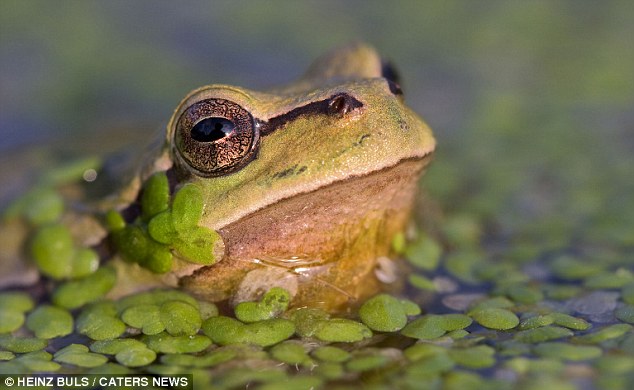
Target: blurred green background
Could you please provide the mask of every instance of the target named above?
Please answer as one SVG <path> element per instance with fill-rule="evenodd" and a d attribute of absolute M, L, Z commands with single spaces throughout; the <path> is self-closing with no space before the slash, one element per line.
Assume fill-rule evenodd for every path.
<path fill-rule="evenodd" d="M 553 232 L 567 232 L 567 240 L 579 225 L 596 227 L 599 237 L 631 244 L 634 208 L 632 204 L 634 155 L 634 3 L 627 1 L 245 1 L 61 1 L 3 0 L 0 6 L 0 152 L 5 154 L 17 147 L 60 140 L 67 146 L 103 143 L 112 128 L 128 128 L 157 130 L 164 126 L 177 102 L 190 90 L 203 84 L 221 82 L 258 89 L 290 81 L 300 75 L 313 58 L 333 47 L 360 39 L 373 44 L 400 69 L 407 102 L 430 123 L 439 141 L 437 157 L 426 183 L 448 212 L 475 213 L 486 218 L 493 216 L 502 229 L 512 230 L 555 213 L 562 217 L 548 223 Z"/>

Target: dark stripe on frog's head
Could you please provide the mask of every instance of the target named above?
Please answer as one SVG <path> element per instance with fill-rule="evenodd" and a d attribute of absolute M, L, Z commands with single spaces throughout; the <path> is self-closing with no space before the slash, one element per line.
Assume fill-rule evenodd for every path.
<path fill-rule="evenodd" d="M 349 94 L 343 93 L 338 93 L 326 99 L 315 101 L 293 109 L 285 113 L 272 118 L 267 121 L 260 121 L 260 135 L 263 136 L 269 135 L 279 128 L 297 119 L 302 116 L 324 114 L 324 115 L 343 116 L 348 112 L 363 106 L 361 102 Z"/>
<path fill-rule="evenodd" d="M 403 92 L 400 86 L 400 77 L 399 73 L 395 68 L 391 62 L 387 61 L 382 61 L 382 67 L 381 72 L 382 72 L 381 76 L 387 80 L 390 91 L 395 95 L 403 95 Z"/>

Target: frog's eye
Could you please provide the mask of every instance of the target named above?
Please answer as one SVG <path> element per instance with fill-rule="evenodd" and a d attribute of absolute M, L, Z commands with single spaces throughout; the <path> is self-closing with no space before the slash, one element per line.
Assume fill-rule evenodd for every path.
<path fill-rule="evenodd" d="M 239 105 L 228 100 L 211 98 L 194 103 L 185 110 L 176 123 L 173 135 L 176 152 L 197 175 L 207 177 L 224 175 L 237 171 L 246 165 L 254 156 L 259 137 L 253 118 L 249 112 Z"/>

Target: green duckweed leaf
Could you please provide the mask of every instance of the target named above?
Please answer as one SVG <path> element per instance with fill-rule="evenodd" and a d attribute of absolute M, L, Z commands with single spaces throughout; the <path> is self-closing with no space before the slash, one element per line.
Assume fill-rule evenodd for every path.
<path fill-rule="evenodd" d="M 32 312 L 27 316 L 26 327 L 33 332 L 37 338 L 47 339 L 69 335 L 73 330 L 73 317 L 68 311 L 51 305 L 40 305 Z"/>
<path fill-rule="evenodd" d="M 616 318 L 622 321 L 630 324 L 634 324 L 634 305 L 625 305 L 621 307 L 617 309 L 616 309 L 614 313 Z"/>
<path fill-rule="evenodd" d="M 479 345 L 474 347 L 450 349 L 448 352 L 450 358 L 457 364 L 464 367 L 479 369 L 493 366 L 496 362 L 495 357 L 495 350 L 489 346 Z"/>
<path fill-rule="evenodd" d="M 16 337 L 9 335 L 0 335 L 0 348 L 11 352 L 18 353 L 24 353 L 36 351 L 41 350 L 47 347 L 48 341 L 43 339 L 35 338 L 24 338 Z"/>
<path fill-rule="evenodd" d="M 591 346 L 585 346 L 568 344 L 560 342 L 549 342 L 545 343 L 539 344 L 532 349 L 539 356 L 549 358 L 561 359 L 571 361 L 579 361 L 593 359 L 602 355 L 602 351 L 599 347 Z"/>
<path fill-rule="evenodd" d="M 54 353 L 54 359 L 56 362 L 69 364 L 75 366 L 88 368 L 95 367 L 105 364 L 108 360 L 105 356 L 95 353 L 89 351 L 87 346 L 79 344 L 71 344 Z"/>
<path fill-rule="evenodd" d="M 202 321 L 200 314 L 197 308 L 187 303 L 179 301 L 169 301 L 162 304 L 160 308 L 160 319 L 164 326 L 166 331 L 171 335 L 175 336 L 182 335 L 195 335 L 201 327 Z"/>
<path fill-rule="evenodd" d="M 300 342 L 294 341 L 286 341 L 272 347 L 270 350 L 271 357 L 281 362 L 292 365 L 298 365 L 309 366 L 313 364 L 313 360 L 307 354 L 304 347 Z"/>
<path fill-rule="evenodd" d="M 312 353 L 312 356 L 324 362 L 342 363 L 350 359 L 351 355 L 350 353 L 340 348 L 332 346 L 324 346 L 316 348 Z"/>
<path fill-rule="evenodd" d="M 138 340 L 130 338 L 123 338 L 119 339 L 107 340 L 102 340 L 93 342 L 90 346 L 90 351 L 102 354 L 115 355 L 120 352 L 127 349 L 139 349 L 146 348 L 146 345 L 142 342 Z"/>
<path fill-rule="evenodd" d="M 175 249 L 179 255 L 188 261 L 199 264 L 208 265 L 214 264 L 216 260 L 214 253 L 215 244 L 220 238 L 219 234 L 213 230 L 203 227 L 195 226 L 187 229 L 179 233 L 179 237 L 173 243 Z"/>
<path fill-rule="evenodd" d="M 407 323 L 407 314 L 404 306 L 398 299 L 386 294 L 379 294 L 367 300 L 359 309 L 359 314 L 361 321 L 371 329 L 376 331 L 387 332 L 393 332 L 402 329 Z"/>
<path fill-rule="evenodd" d="M 173 225 L 172 213 L 169 211 L 163 211 L 152 218 L 148 224 L 148 232 L 150 236 L 159 243 L 168 244 L 174 243 L 178 239 L 178 234 Z"/>
<path fill-rule="evenodd" d="M 516 333 L 514 337 L 515 340 L 520 342 L 527 343 L 538 343 L 561 338 L 573 336 L 573 332 L 566 328 L 554 326 L 549 325 L 521 331 Z"/>
<path fill-rule="evenodd" d="M 161 315 L 160 306 L 153 304 L 138 304 L 130 307 L 124 310 L 121 315 L 121 320 L 130 326 L 141 330 L 146 335 L 158 334 L 164 331 L 165 327 L 161 319 Z"/>
<path fill-rule="evenodd" d="M 0 322 L 0 334 L 13 332 L 21 327 L 25 321 L 25 314 L 21 311 L 14 310 L 10 308 L 4 308 L 0 307 L 0 315 L 2 319 L 2 322 Z"/>
<path fill-rule="evenodd" d="M 445 322 L 440 315 L 426 315 L 409 323 L 402 329 L 401 334 L 408 337 L 419 339 L 435 339 L 445 334 L 446 333 Z"/>
<path fill-rule="evenodd" d="M 263 347 L 276 344 L 291 337 L 295 331 L 295 327 L 292 321 L 284 319 L 276 318 L 257 322 L 250 324 L 245 324 L 233 318 L 221 316 L 217 316 L 205 320 L 202 326 L 204 333 L 216 344 L 223 345 L 244 343 L 258 345 Z"/>
<path fill-rule="evenodd" d="M 563 326 L 564 327 L 575 330 L 587 330 L 592 326 L 588 322 L 580 318 L 578 318 L 562 313 L 549 313 L 548 317 L 552 318 L 555 325 Z"/>
<path fill-rule="evenodd" d="M 94 340 L 102 340 L 115 339 L 124 333 L 126 329 L 126 325 L 117 317 L 117 312 L 113 302 L 106 301 L 97 303 L 86 307 L 77 318 L 77 331 L 81 334 L 85 335 Z"/>
<path fill-rule="evenodd" d="M 52 362 L 52 355 L 45 351 L 36 351 L 23 354 L 14 360 L 18 362 L 29 369 L 32 372 L 53 372 L 58 371 L 61 367 L 58 363 Z"/>
<path fill-rule="evenodd" d="M 143 340 L 147 345 L 151 349 L 158 353 L 196 353 L 204 350 L 211 345 L 211 341 L 207 336 L 201 335 L 170 336 L 170 335 L 164 332 L 162 333 L 143 337 Z"/>
<path fill-rule="evenodd" d="M 204 203 L 202 191 L 199 186 L 189 183 L 179 189 L 174 196 L 172 207 L 172 220 L 174 227 L 177 232 L 186 232 L 197 225 L 202 215 Z"/>
<path fill-rule="evenodd" d="M 157 355 L 154 351 L 148 348 L 144 347 L 138 347 L 140 348 L 124 349 L 122 350 L 115 355 L 115 358 L 117 362 L 127 367 L 138 367 L 145 366 L 151 363 L 156 360 Z"/>
<path fill-rule="evenodd" d="M 170 196 L 167 175 L 163 172 L 157 172 L 150 177 L 145 183 L 141 199 L 142 216 L 143 220 L 148 221 L 156 215 L 168 209 Z"/>
<path fill-rule="evenodd" d="M 38 226 L 55 222 L 61 217 L 64 209 L 64 202 L 60 194 L 52 188 L 44 187 L 40 187 L 29 192 L 23 199 L 23 204 L 22 212 L 26 219 L 32 224 Z"/>
<path fill-rule="evenodd" d="M 626 333 L 632 331 L 632 325 L 626 324 L 616 324 L 607 326 L 597 330 L 595 332 L 586 334 L 582 336 L 579 336 L 574 339 L 576 342 L 583 343 L 593 344 L 600 343 L 604 341 L 620 337 Z"/>
<path fill-rule="evenodd" d="M 13 310 L 19 312 L 25 312 L 31 310 L 34 306 L 34 302 L 30 295 L 24 292 L 16 291 L 12 291 L 10 292 L 6 292 L 0 293 L 0 310 L 4 310 L 6 309 Z"/>
<path fill-rule="evenodd" d="M 442 250 L 437 242 L 427 235 L 421 234 L 418 239 L 407 247 L 405 251 L 405 256 L 409 261 L 410 263 L 419 268 L 430 271 L 436 269 L 439 263 Z"/>
<path fill-rule="evenodd" d="M 93 250 L 89 248 L 81 248 L 76 251 L 72 260 L 71 269 L 69 276 L 72 278 L 79 278 L 84 277 L 96 271 L 99 267 L 99 257 L 97 253 Z"/>
<path fill-rule="evenodd" d="M 286 311 L 291 299 L 290 293 L 285 289 L 278 287 L 273 287 L 263 295 L 262 299 L 258 302 L 242 302 L 235 306 L 235 312 L 236 318 L 243 322 L 250 323 L 268 319 L 274 318 Z"/>
<path fill-rule="evenodd" d="M 95 301 L 101 298 L 114 287 L 116 279 L 116 273 L 114 269 L 110 267 L 101 267 L 92 274 L 80 279 L 62 284 L 53 292 L 52 301 L 58 306 L 69 309 L 74 309 Z"/>
<path fill-rule="evenodd" d="M 15 358 L 15 354 L 9 351 L 0 351 L 0 361 L 6 361 L 11 360 Z"/>
<path fill-rule="evenodd" d="M 301 337 L 312 337 L 317 329 L 317 326 L 321 320 L 326 320 L 330 317 L 327 313 L 320 309 L 314 308 L 300 308 L 288 312 L 288 317 L 292 320 L 295 325 L 297 334 Z"/>
<path fill-rule="evenodd" d="M 519 323 L 519 318 L 512 312 L 506 309 L 491 307 L 493 308 L 487 308 L 471 311 L 469 314 L 476 322 L 485 327 L 492 329 L 505 330 L 515 328 Z"/>
<path fill-rule="evenodd" d="M 359 322 L 347 319 L 339 318 L 333 318 L 335 319 L 322 320 L 317 323 L 314 335 L 319 340 L 331 342 L 356 342 L 373 336 L 372 331 L 365 325 Z"/>
<path fill-rule="evenodd" d="M 68 277 L 71 273 L 74 254 L 74 247 L 72 237 L 70 231 L 64 225 L 50 225 L 42 228 L 37 232 L 31 244 L 31 252 L 39 269 L 43 274 L 55 279 L 62 279 Z"/>
<path fill-rule="evenodd" d="M 114 232 L 120 231 L 126 227 L 126 223 L 122 215 L 118 211 L 114 210 L 109 210 L 105 216 L 105 222 L 107 227 L 109 231 Z"/>
<path fill-rule="evenodd" d="M 362 356 L 354 357 L 346 363 L 346 367 L 348 371 L 355 372 L 364 372 L 380 368 L 386 364 L 390 361 L 387 357 L 379 354 L 375 355 Z"/>

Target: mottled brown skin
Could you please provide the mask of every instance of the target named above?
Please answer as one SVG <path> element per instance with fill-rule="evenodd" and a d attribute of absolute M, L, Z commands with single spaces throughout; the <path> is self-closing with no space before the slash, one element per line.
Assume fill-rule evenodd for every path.
<path fill-rule="evenodd" d="M 200 269 L 191 276 L 181 279 L 182 285 L 189 290 L 212 301 L 221 301 L 233 297 L 243 277 L 252 270 L 259 268 L 278 267 L 297 274 L 292 265 L 283 260 L 293 257 L 311 261 L 312 268 L 327 265 L 303 280 L 293 300 L 293 306 L 320 307 L 329 311 L 341 311 L 350 305 L 381 290 L 381 283 L 375 275 L 378 257 L 390 255 L 390 245 L 392 237 L 403 230 L 408 222 L 419 176 L 429 161 L 428 157 L 409 160 L 366 176 L 351 178 L 314 191 L 286 199 L 228 225 L 220 230 L 225 244 L 225 259 L 217 265 Z M 267 259 L 267 265 L 258 264 L 252 259 Z"/>

